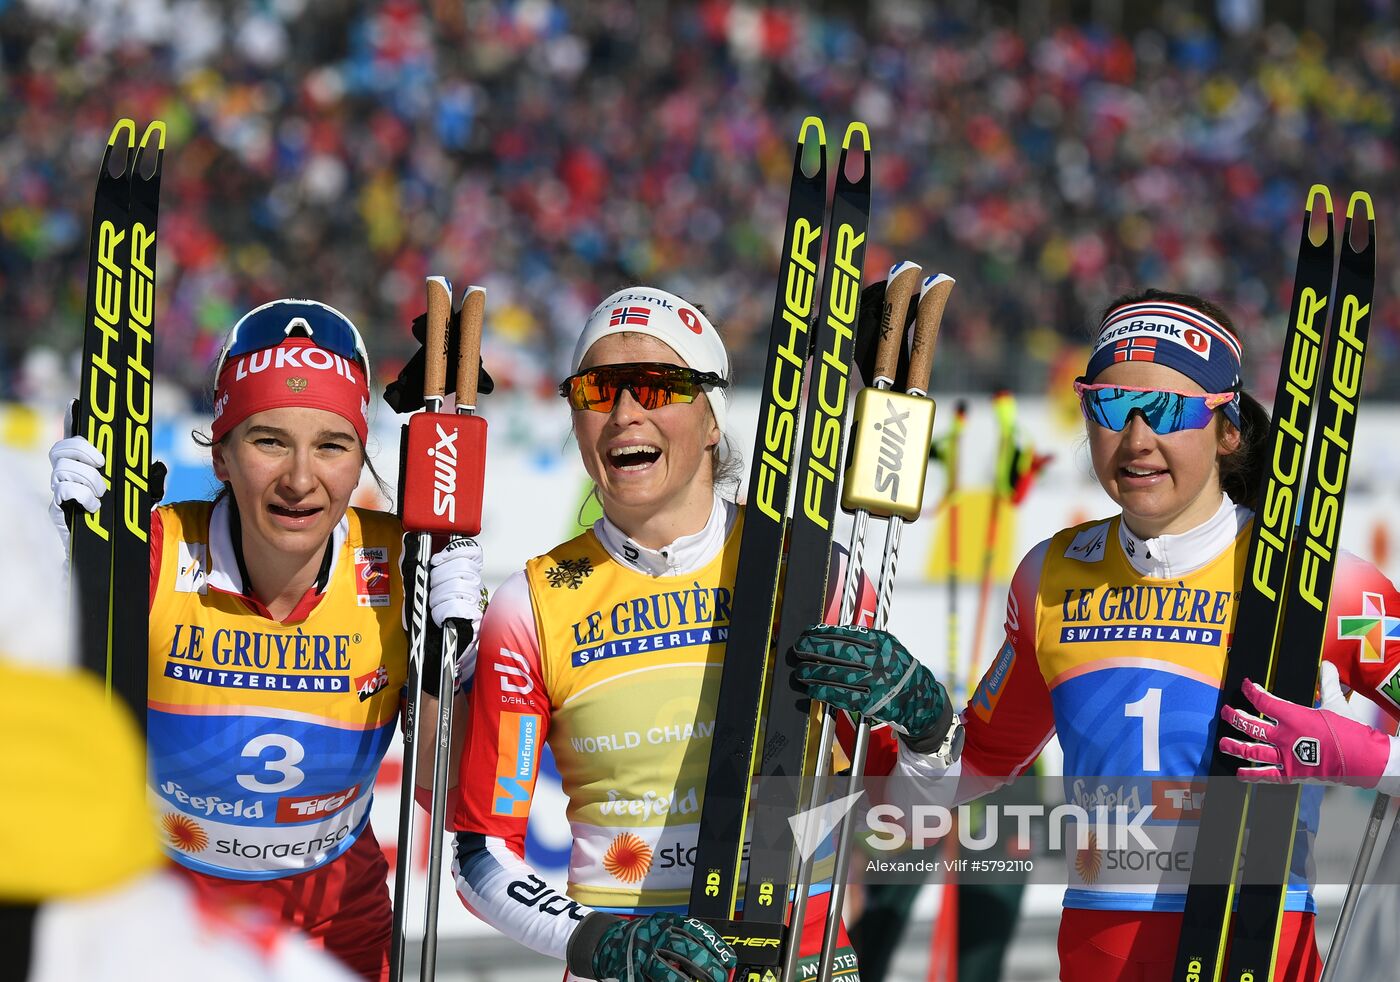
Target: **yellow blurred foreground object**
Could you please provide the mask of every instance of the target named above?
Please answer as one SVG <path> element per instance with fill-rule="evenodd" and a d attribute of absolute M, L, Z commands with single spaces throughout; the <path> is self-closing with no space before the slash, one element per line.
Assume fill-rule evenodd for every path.
<path fill-rule="evenodd" d="M 146 754 L 134 722 L 119 703 L 109 701 L 99 682 L 84 672 L 48 670 L 0 659 L 0 742 L 7 750 L 0 774 L 0 854 L 7 858 L 0 866 L 0 901 L 30 903 L 109 890 L 164 863 L 146 796 Z"/>
<path fill-rule="evenodd" d="M 959 489 L 957 507 L 959 553 L 954 574 L 959 584 L 976 584 L 980 582 L 984 569 L 987 532 L 996 490 L 988 487 Z M 1015 552 L 1017 530 L 1016 509 L 1004 506 L 996 530 L 992 571 L 994 582 L 1008 582 L 1020 557 Z M 945 582 L 948 576 L 950 534 L 948 527 L 951 512 L 944 501 L 937 511 L 935 528 L 925 566 L 924 575 L 927 580 L 940 583 Z"/>

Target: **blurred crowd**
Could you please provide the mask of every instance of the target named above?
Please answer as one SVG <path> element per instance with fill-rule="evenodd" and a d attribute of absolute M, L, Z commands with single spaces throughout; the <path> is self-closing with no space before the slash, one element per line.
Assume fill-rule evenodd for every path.
<path fill-rule="evenodd" d="M 1244 335 L 1252 388 L 1271 395 L 1306 190 L 1314 182 L 1330 183 L 1340 211 L 1353 188 L 1370 190 L 1385 230 L 1400 218 L 1395 120 L 1400 90 L 1400 34 L 1382 2 L 1325 41 L 1299 25 L 1265 23 L 1262 3 L 1175 4 L 1149 22 L 1112 27 L 1052 18 L 1027 26 L 1013 5 L 957 4 L 936 14 L 914 3 L 826 4 L 816 13 L 785 4 L 412 0 L 0 0 L 0 398 L 35 398 L 45 348 L 69 356 L 80 344 L 88 228 L 97 163 L 116 117 L 169 123 L 159 237 L 158 372 L 200 400 L 219 336 L 244 309 L 280 295 L 308 295 L 337 305 L 362 326 L 382 377 L 410 354 L 409 321 L 422 307 L 425 272 L 488 287 L 487 365 L 503 384 L 543 389 L 562 373 L 579 326 L 595 301 L 629 280 L 659 284 L 705 304 L 729 339 L 740 383 L 755 381 L 770 314 L 794 139 L 803 115 L 823 115 L 831 144 L 852 117 L 869 122 L 874 144 L 874 197 L 867 280 L 904 257 L 956 276 L 934 386 L 1036 390 L 1074 361 L 1106 301 L 1142 284 L 1204 293 L 1225 303 Z M 1388 259 L 1384 231 L 1369 375 L 1372 390 L 1400 397 L 1400 265 Z"/>

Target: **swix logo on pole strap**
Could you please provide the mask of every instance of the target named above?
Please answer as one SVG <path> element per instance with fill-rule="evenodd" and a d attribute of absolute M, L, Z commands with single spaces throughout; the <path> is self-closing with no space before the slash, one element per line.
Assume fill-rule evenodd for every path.
<path fill-rule="evenodd" d="M 404 526 L 407 531 L 452 534 L 472 536 L 479 533 L 485 471 L 486 420 L 474 415 L 422 413 L 410 420 L 405 456 L 407 470 L 402 493 Z"/>
<path fill-rule="evenodd" d="M 898 406 L 891 400 L 886 401 L 886 420 L 874 427 L 882 433 L 876 475 L 876 491 L 883 493 L 888 492 L 891 499 L 899 498 L 899 473 L 903 464 L 905 444 L 908 431 L 906 423 L 910 412 L 898 413 Z"/>
<path fill-rule="evenodd" d="M 434 461 L 434 481 L 433 514 L 446 518 L 448 522 L 455 522 L 458 459 L 456 441 L 459 435 L 457 431 L 447 432 L 440 424 L 436 424 L 437 444 L 426 452 Z"/>

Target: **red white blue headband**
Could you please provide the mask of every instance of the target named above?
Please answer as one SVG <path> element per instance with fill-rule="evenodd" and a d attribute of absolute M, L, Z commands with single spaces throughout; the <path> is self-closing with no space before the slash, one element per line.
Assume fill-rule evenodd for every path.
<path fill-rule="evenodd" d="M 1083 380 L 1092 383 L 1098 375 L 1112 364 L 1128 361 L 1144 361 L 1164 365 L 1189 377 L 1209 393 L 1238 391 L 1241 383 L 1242 348 L 1238 339 L 1213 318 L 1189 306 L 1166 301 L 1145 301 L 1121 306 L 1110 311 L 1101 325 Z M 1239 402 L 1236 398 L 1220 409 L 1237 428 L 1241 425 Z"/>

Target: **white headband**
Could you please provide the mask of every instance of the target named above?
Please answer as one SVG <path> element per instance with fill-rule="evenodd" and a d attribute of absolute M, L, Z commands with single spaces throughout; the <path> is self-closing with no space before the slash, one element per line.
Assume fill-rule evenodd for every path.
<path fill-rule="evenodd" d="M 577 373 L 587 352 L 598 340 L 611 335 L 630 332 L 650 336 L 670 346 L 688 367 L 703 372 L 712 372 L 727 380 L 731 379 L 727 352 L 716 330 L 704 314 L 676 295 L 651 287 L 629 287 L 614 293 L 599 304 L 590 315 L 577 342 L 571 364 L 571 373 Z M 727 400 L 725 389 L 714 387 L 705 392 L 721 435 L 726 432 Z"/>

